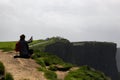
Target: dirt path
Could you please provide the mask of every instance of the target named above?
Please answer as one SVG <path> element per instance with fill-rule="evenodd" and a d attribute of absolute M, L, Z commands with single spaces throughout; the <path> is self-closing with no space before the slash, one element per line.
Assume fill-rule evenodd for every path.
<path fill-rule="evenodd" d="M 3 63 L 5 67 L 7 72 L 9 72 L 13 75 L 14 79 L 15 80 L 46 80 L 43 75 L 43 73 L 38 71 L 37 68 L 38 67 L 40 66 L 35 62 L 35 61 L 31 59 L 17 58 L 13 58 L 13 57 L 15 54 L 15 52 L 11 52 L 10 54 L 10 52 L 8 53 L 0 51 L 0 61 L 3 62 Z"/>

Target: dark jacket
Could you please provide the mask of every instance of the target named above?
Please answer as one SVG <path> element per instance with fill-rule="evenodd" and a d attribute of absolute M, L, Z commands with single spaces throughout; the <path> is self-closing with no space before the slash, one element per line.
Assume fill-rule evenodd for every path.
<path fill-rule="evenodd" d="M 20 40 L 19 42 L 20 48 L 20 55 L 25 56 L 23 55 L 28 55 L 29 53 L 29 51 L 28 42 L 24 40 Z"/>

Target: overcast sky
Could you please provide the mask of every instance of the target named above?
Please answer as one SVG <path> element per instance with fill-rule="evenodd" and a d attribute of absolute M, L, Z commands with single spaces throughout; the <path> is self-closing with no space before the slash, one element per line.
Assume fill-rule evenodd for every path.
<path fill-rule="evenodd" d="M 44 39 L 48 37 L 59 36 L 69 39 L 71 41 L 105 41 L 118 43 L 118 46 L 120 46 L 120 0 L 0 0 L 0 41 L 14 40 L 19 40 L 19 35 L 24 34 L 26 35 L 26 39 L 29 39 L 30 36 L 33 36 L 34 39 Z"/>

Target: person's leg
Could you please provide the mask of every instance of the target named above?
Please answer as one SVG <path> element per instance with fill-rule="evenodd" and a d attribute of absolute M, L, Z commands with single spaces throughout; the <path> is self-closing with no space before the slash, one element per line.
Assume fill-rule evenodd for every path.
<path fill-rule="evenodd" d="M 33 53 L 33 50 L 31 49 L 29 49 L 29 56 L 30 58 Z"/>
<path fill-rule="evenodd" d="M 29 55 L 27 54 L 20 54 L 20 57 L 23 58 L 29 58 Z"/>
<path fill-rule="evenodd" d="M 15 54 L 14 58 L 20 58 L 20 56 L 16 55 Z"/>
<path fill-rule="evenodd" d="M 20 52 L 16 52 L 16 56 L 15 54 L 14 58 L 20 58 Z"/>

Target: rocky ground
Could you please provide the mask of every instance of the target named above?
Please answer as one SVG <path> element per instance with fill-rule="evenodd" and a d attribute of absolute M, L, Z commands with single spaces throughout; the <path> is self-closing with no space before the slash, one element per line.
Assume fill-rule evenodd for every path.
<path fill-rule="evenodd" d="M 15 55 L 17 54 L 14 52 L 4 52 L 0 51 L 0 61 L 3 62 L 3 63 L 5 67 L 7 72 L 9 72 L 13 75 L 14 79 L 15 80 L 46 80 L 44 76 L 43 77 L 43 73 L 37 70 L 37 66 L 38 68 L 39 66 L 35 61 L 31 59 L 17 58 L 13 58 L 14 54 Z"/>

